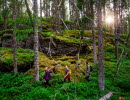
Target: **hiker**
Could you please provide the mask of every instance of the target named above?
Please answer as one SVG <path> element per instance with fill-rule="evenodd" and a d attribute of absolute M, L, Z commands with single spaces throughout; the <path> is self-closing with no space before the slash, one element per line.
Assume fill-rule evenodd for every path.
<path fill-rule="evenodd" d="M 50 78 L 51 79 L 50 71 L 51 73 L 50 68 L 46 67 L 45 70 L 45 75 L 43 77 L 44 81 L 45 79 L 44 85 L 45 83 L 45 87 L 50 86 L 51 86 L 49 83 Z"/>
<path fill-rule="evenodd" d="M 92 70 L 92 66 L 89 65 L 88 61 L 86 61 L 86 74 L 85 79 L 89 81 L 91 81 L 90 76 L 90 74 Z"/>
<path fill-rule="evenodd" d="M 66 64 L 65 69 L 66 67 L 65 72 L 64 81 L 65 83 L 67 78 L 69 82 L 71 82 L 70 77 L 71 71 Z"/>

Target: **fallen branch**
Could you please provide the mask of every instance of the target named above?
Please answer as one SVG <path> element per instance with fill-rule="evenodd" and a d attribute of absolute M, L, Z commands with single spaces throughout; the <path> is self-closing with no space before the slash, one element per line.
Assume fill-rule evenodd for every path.
<path fill-rule="evenodd" d="M 114 94 L 112 93 L 116 93 L 111 91 L 109 93 L 99 99 L 100 100 L 106 100 L 112 96 Z"/>

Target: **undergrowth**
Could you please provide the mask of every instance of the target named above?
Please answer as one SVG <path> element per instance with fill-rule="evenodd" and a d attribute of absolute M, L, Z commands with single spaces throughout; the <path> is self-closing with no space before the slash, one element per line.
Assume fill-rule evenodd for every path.
<path fill-rule="evenodd" d="M 79 76 L 77 77 L 81 80 L 76 82 L 72 81 L 71 83 L 68 82 L 64 83 L 63 81 L 63 77 L 59 74 L 55 74 L 53 73 L 51 74 L 52 76 L 50 81 L 51 87 L 49 87 L 45 88 L 43 84 L 45 82 L 42 79 L 44 72 L 40 72 L 40 80 L 42 81 L 35 82 L 32 75 L 26 75 L 22 73 L 12 74 L 11 73 L 9 74 L 0 73 L 0 99 L 3 100 L 25 100 L 23 99 L 30 100 L 68 100 L 66 99 L 73 100 L 75 99 L 80 100 L 97 100 L 104 95 L 110 91 L 114 91 L 115 92 L 111 99 L 108 100 L 118 100 L 119 97 L 122 96 L 126 98 L 126 100 L 129 100 L 130 96 L 129 97 L 130 91 L 130 86 L 129 82 L 130 82 L 129 74 L 130 70 L 126 70 L 130 68 L 128 67 L 127 69 L 127 64 L 130 64 L 127 60 L 124 65 L 122 65 L 119 72 L 114 81 L 113 80 L 114 73 L 116 68 L 115 67 L 116 63 L 114 62 L 110 62 L 106 61 L 105 64 L 105 91 L 99 91 L 98 84 L 98 70 L 97 66 L 93 66 L 94 68 L 93 72 L 91 73 L 91 77 L 92 81 L 89 82 L 84 79 L 84 76 Z"/>

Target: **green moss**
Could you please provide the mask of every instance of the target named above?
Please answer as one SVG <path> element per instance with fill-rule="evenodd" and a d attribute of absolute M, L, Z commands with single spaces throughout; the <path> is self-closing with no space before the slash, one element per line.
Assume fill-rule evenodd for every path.
<path fill-rule="evenodd" d="M 60 64 L 63 66 L 68 65 L 70 65 L 70 62 L 66 61 L 62 61 Z"/>
<path fill-rule="evenodd" d="M 78 42 L 78 40 L 77 39 L 73 39 L 65 38 L 61 36 L 54 36 L 54 38 L 60 41 L 62 41 L 66 43 L 77 44 Z"/>
<path fill-rule="evenodd" d="M 65 61 L 71 59 L 75 59 L 77 57 L 73 56 L 63 56 L 61 57 L 57 57 L 56 60 L 60 60 Z"/>
<path fill-rule="evenodd" d="M 90 55 L 80 56 L 84 59 L 81 60 L 85 61 L 88 60 L 86 61 L 93 62 L 93 54 L 88 54 Z"/>
<path fill-rule="evenodd" d="M 33 33 L 33 30 L 31 29 L 26 29 L 24 30 L 16 30 L 15 32 L 17 35 L 16 39 L 17 38 L 19 40 L 25 39 L 28 38 L 29 35 Z"/>
<path fill-rule="evenodd" d="M 53 36 L 53 33 L 51 32 L 38 32 L 41 34 L 47 37 Z"/>
<path fill-rule="evenodd" d="M 105 32 L 103 33 L 107 36 L 114 37 L 114 34 L 113 34 L 109 32 Z"/>
<path fill-rule="evenodd" d="M 42 67 L 50 67 L 56 64 L 55 63 L 53 60 L 51 60 L 46 56 L 42 54 L 39 54 L 39 66 Z"/>
<path fill-rule="evenodd" d="M 120 37 L 124 39 L 126 39 L 128 36 L 128 34 L 120 34 Z"/>
<path fill-rule="evenodd" d="M 70 20 L 65 20 L 63 21 L 67 24 L 75 24 L 75 22 Z"/>
<path fill-rule="evenodd" d="M 17 51 L 18 63 L 18 65 L 25 65 L 25 64 L 33 61 L 34 56 L 34 52 L 30 50 L 26 49 L 21 49 L 20 47 Z M 0 59 L 2 63 L 4 63 L 11 66 L 13 65 L 13 50 L 9 48 L 0 48 L 1 59 Z"/>
<path fill-rule="evenodd" d="M 12 33 L 13 30 L 11 29 L 8 29 L 0 31 L 0 35 L 4 33 Z"/>
<path fill-rule="evenodd" d="M 51 32 L 51 29 L 56 27 L 56 25 L 55 24 L 51 24 L 47 22 L 44 21 L 42 25 L 42 29 L 44 30 L 41 31 L 46 32 Z M 40 26 L 40 23 L 39 24 Z"/>
<path fill-rule="evenodd" d="M 64 37 L 79 37 L 79 30 L 64 30 L 66 31 L 62 31 L 61 33 L 63 36 Z"/>
<path fill-rule="evenodd" d="M 34 51 L 29 49 L 26 49 L 18 48 L 17 53 L 18 62 L 18 66 L 23 66 L 30 63 L 34 61 Z M 2 63 L 10 66 L 13 66 L 13 50 L 10 48 L 0 48 L 0 56 L 1 54 L 0 60 Z M 55 64 L 54 63 L 54 62 L 44 55 L 45 54 L 39 53 L 39 63 L 40 67 L 46 67 L 46 66 L 50 67 Z"/>
<path fill-rule="evenodd" d="M 80 31 L 78 30 L 66 30 L 61 32 L 63 36 L 64 37 L 80 37 Z M 92 30 L 85 30 L 84 33 L 84 37 L 92 37 Z M 97 34 L 97 30 L 95 30 L 95 35 L 96 33 Z M 96 35 L 96 36 L 97 36 L 97 35 Z"/>
<path fill-rule="evenodd" d="M 16 35 L 17 34 L 16 38 L 19 40 L 25 39 L 28 38 L 29 35 L 33 33 L 33 30 L 31 29 L 27 29 L 23 30 L 15 30 Z M 3 36 L 2 37 L 2 38 L 6 38 L 7 36 L 11 36 L 10 33 L 11 33 L 12 35 L 13 31 L 12 29 L 6 29 L 8 30 L 4 30 L 0 31 L 0 35 L 4 34 L 5 33 L 9 33 Z"/>
<path fill-rule="evenodd" d="M 58 36 L 58 35 L 56 35 L 57 33 L 55 32 L 53 34 L 52 32 L 38 32 L 44 36 L 45 39 L 50 39 L 50 36 L 52 36 L 54 39 L 62 42 L 62 41 L 69 44 L 79 45 L 81 42 L 82 44 L 88 44 L 88 43 L 92 43 L 92 39 L 82 39 L 81 41 L 80 39 L 77 38 L 72 36 L 76 36 L 75 34 L 78 34 L 78 30 L 66 30 L 65 32 L 62 31 L 61 33 L 63 34 L 63 36 Z M 71 33 L 69 33 L 70 31 Z M 58 33 L 59 34 L 59 33 Z M 71 33 L 72 33 L 72 34 Z"/>

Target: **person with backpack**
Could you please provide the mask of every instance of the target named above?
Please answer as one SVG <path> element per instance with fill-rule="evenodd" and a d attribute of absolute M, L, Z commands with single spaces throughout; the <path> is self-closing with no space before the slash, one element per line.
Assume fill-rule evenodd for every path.
<path fill-rule="evenodd" d="M 71 82 L 70 77 L 71 71 L 66 64 L 65 69 L 66 67 L 65 72 L 64 81 L 65 83 L 67 78 L 69 82 Z"/>
<path fill-rule="evenodd" d="M 92 66 L 89 65 L 88 61 L 86 61 L 86 74 L 85 78 L 87 81 L 91 81 L 90 77 L 90 73 L 91 73 L 93 69 Z"/>
<path fill-rule="evenodd" d="M 50 75 L 51 72 L 49 68 L 47 66 L 45 69 L 45 76 L 44 74 L 43 79 L 46 81 L 44 83 L 45 87 L 50 86 L 52 85 L 49 84 L 49 80 L 51 79 L 51 73 Z"/>

